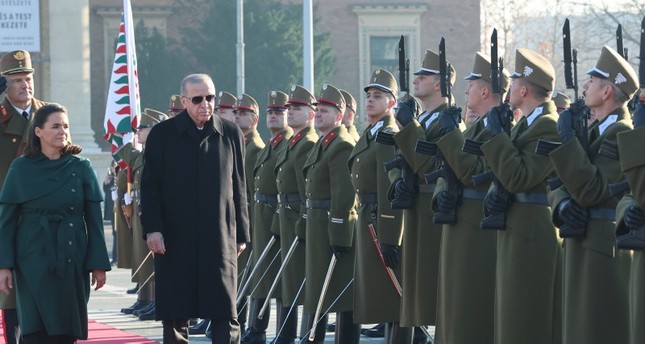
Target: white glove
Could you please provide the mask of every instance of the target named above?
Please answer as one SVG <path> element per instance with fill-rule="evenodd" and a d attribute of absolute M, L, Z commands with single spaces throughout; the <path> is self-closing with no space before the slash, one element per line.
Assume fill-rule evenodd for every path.
<path fill-rule="evenodd" d="M 126 192 L 124 195 L 124 201 L 125 205 L 130 205 L 132 202 L 132 196 L 131 194 Z"/>
<path fill-rule="evenodd" d="M 111 197 L 112 201 L 116 201 L 116 200 L 118 197 L 117 191 L 116 190 L 112 190 L 111 193 Z"/>

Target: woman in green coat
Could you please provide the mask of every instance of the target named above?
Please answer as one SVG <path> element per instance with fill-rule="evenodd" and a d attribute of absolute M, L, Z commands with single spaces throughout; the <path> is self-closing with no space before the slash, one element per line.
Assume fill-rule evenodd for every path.
<path fill-rule="evenodd" d="M 90 290 L 90 282 L 97 290 L 104 285 L 110 265 L 103 233 L 101 210 L 102 197 L 99 185 L 89 161 L 77 155 L 82 149 L 70 143 L 68 119 L 65 108 L 57 104 L 50 104 L 37 111 L 28 135 L 28 146 L 24 155 L 12 163 L 5 181 L 5 186 L 0 194 L 0 291 L 8 293 L 9 289 L 16 288 L 18 314 L 25 344 L 73 343 L 78 339 L 86 339 L 88 334 L 87 304 Z"/>

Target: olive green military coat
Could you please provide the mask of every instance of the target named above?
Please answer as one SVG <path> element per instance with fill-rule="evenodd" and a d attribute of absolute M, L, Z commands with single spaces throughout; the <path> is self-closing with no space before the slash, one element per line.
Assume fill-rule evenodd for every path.
<path fill-rule="evenodd" d="M 265 147 L 265 144 L 257 131 L 255 130 L 245 135 L 245 171 L 247 191 L 247 198 L 249 210 L 249 222 L 251 225 L 251 233 L 252 229 L 253 195 L 254 186 L 253 171 L 258 152 Z M 252 250 L 252 242 L 248 242 L 246 248 L 238 257 L 238 262 L 237 267 L 239 276 L 244 277 L 251 273 L 253 259 L 249 260 Z M 241 279 L 238 284 L 242 285 L 245 281 Z M 246 292 L 250 294 L 250 289 Z"/>
<path fill-rule="evenodd" d="M 463 186 L 462 199 L 457 211 L 457 224 L 444 224 L 441 242 L 438 291 L 436 331 L 435 342 L 457 344 L 482 343 L 493 343 L 494 335 L 494 310 L 496 253 L 497 231 L 480 229 L 480 223 L 484 215 L 482 211 L 483 199 L 491 183 L 473 186 L 472 176 L 489 170 L 485 157 L 466 153 L 461 150 L 467 137 L 482 143 L 491 137 L 485 129 L 486 118 L 479 119 L 465 131 L 454 130 L 437 141 L 438 146 L 446 160 Z M 444 179 L 440 179 L 435 190 L 435 196 L 445 189 Z M 436 197 L 432 202 L 436 211 Z"/>
<path fill-rule="evenodd" d="M 285 149 L 293 132 L 291 128 L 287 128 L 275 136 L 258 154 L 253 171 L 255 194 L 270 195 L 277 198 L 278 191 L 274 171 L 275 165 L 280 152 Z M 277 210 L 277 203 L 254 200 L 252 236 L 253 248 L 253 257 L 260 257 L 267 244 L 274 234 L 279 235 L 280 231 Z M 251 286 L 256 290 L 250 292 L 253 298 L 263 299 L 267 297 L 270 288 L 277 275 L 281 262 L 279 251 L 281 242 L 277 241 L 273 244 L 265 260 L 258 266 L 258 273 L 253 276 Z M 279 297 L 281 293 L 279 286 L 272 297 Z"/>
<path fill-rule="evenodd" d="M 279 205 L 279 214 L 281 257 L 284 263 L 287 253 L 297 236 L 303 239 L 305 238 L 306 219 L 305 194 L 305 180 L 302 169 L 306 161 L 309 152 L 319 137 L 312 127 L 306 127 L 299 132 L 290 139 L 287 147 L 280 152 L 276 161 L 275 174 L 278 191 L 281 196 L 287 198 L 285 203 L 282 199 Z M 302 306 L 304 298 L 304 286 L 300 293 L 299 298 L 295 298 L 305 277 L 305 244 L 299 242 L 296 247 L 288 263 L 282 273 L 281 280 L 282 301 L 283 307 L 289 307 L 295 303 Z M 299 195 L 299 199 L 291 200 L 295 195 Z"/>
<path fill-rule="evenodd" d="M 402 210 L 392 210 L 387 194 L 390 184 L 388 175 L 382 164 L 395 158 L 395 147 L 376 143 L 375 138 L 378 132 L 385 130 L 392 132 L 398 131 L 393 116 L 389 115 L 367 128 L 360 137 L 349 158 L 348 165 L 354 189 L 359 198 L 358 213 L 358 224 L 356 234 L 355 247 L 354 322 L 362 324 L 392 322 L 398 322 L 399 318 L 401 297 L 389 277 L 375 245 L 382 244 L 401 246 L 403 233 L 402 220 Z M 362 203 L 360 198 L 366 196 L 375 197 L 376 203 Z M 373 226 L 379 242 L 375 242 L 368 227 Z M 400 279 L 400 265 L 395 268 L 397 284 Z"/>
<path fill-rule="evenodd" d="M 401 282 L 403 289 L 400 320 L 401 326 L 411 326 L 434 325 L 436 320 L 436 310 L 439 260 L 442 229 L 442 225 L 434 224 L 431 203 L 435 184 L 420 186 L 428 189 L 417 194 L 413 208 L 404 210 L 404 225 L 402 263 L 402 274 L 403 278 Z M 433 171 L 437 168 L 435 159 L 415 152 L 416 141 L 420 139 L 435 142 L 440 136 L 436 119 L 441 111 L 445 109 L 447 105 L 443 105 L 431 111 L 427 112 L 419 117 L 422 122 L 413 121 L 394 136 L 397 147 L 416 175 L 420 184 L 426 184 L 424 174 Z"/>
<path fill-rule="evenodd" d="M 617 134 L 632 129 L 630 114 L 625 106 L 613 112 L 600 122 L 596 121 L 589 128 L 589 157 L 578 140 L 571 140 L 550 153 L 550 157 L 563 186 L 549 193 L 549 198 L 553 215 L 553 222 L 557 227 L 562 224 L 556 210 L 561 201 L 572 198 L 592 213 L 585 238 L 568 238 L 564 240 L 564 278 L 563 282 L 564 320 L 564 342 L 601 343 L 614 342 L 627 344 L 629 332 L 629 303 L 628 292 L 629 282 L 630 254 L 627 250 L 615 250 L 615 216 L 603 219 L 594 217 L 593 212 L 603 210 L 614 211 L 617 201 L 609 192 L 608 184 L 615 183 L 623 179 L 619 161 L 598 153 L 602 142 L 606 140 L 615 142 Z"/>
<path fill-rule="evenodd" d="M 556 229 L 551 222 L 549 206 L 544 204 L 520 203 L 516 201 L 506 211 L 506 230 L 498 232 L 497 251 L 495 308 L 495 343 L 500 344 L 532 343 L 541 344 L 561 342 L 560 322 L 561 268 L 561 251 Z M 548 157 L 538 155 L 535 150 L 539 138 L 551 141 L 559 141 L 556 127 L 557 115 L 554 103 L 550 101 L 540 105 L 531 113 L 526 115 L 512 128 L 511 135 L 501 134 L 495 136 L 483 144 L 481 148 L 490 166 L 500 182 L 510 193 L 528 193 L 546 196 L 546 179 L 553 174 L 554 169 Z"/>
<path fill-rule="evenodd" d="M 0 104 L 0 134 L 0 190 L 8 170 L 13 160 L 21 155 L 27 143 L 27 133 L 30 122 L 23 117 L 9 102 L 5 97 Z M 0 309 L 11 309 L 16 308 L 15 297 L 15 289 L 12 289 L 9 295 L 0 292 Z M 30 119 L 33 119 L 33 115 L 38 109 L 46 104 L 36 99 L 32 99 Z"/>
<path fill-rule="evenodd" d="M 340 126 L 318 140 L 310 152 L 303 168 L 307 200 L 332 202 L 329 209 L 308 207 L 306 229 L 306 274 L 304 312 L 314 314 L 332 255 L 331 246 L 347 247 L 349 251 L 341 254 L 336 263 L 322 309 L 326 311 L 333 301 L 338 299 L 329 312 L 351 311 L 353 307 L 353 285 L 349 283 L 353 279 L 354 265 L 354 235 L 357 216 L 355 208 L 355 196 L 347 168 L 347 162 L 354 146 L 354 142 L 344 126 Z"/>
<path fill-rule="evenodd" d="M 141 207 L 140 188 L 141 176 L 143 168 L 143 160 L 144 152 L 133 147 L 132 143 L 127 143 L 118 153 L 122 159 L 127 163 L 131 170 L 132 186 L 131 190 L 132 194 L 133 210 L 133 215 L 131 219 L 132 233 L 132 282 L 141 283 L 154 281 L 154 277 L 148 280 L 154 271 L 154 262 L 146 241 L 144 238 L 143 229 L 141 223 Z"/>
<path fill-rule="evenodd" d="M 117 195 L 114 206 L 115 225 L 117 234 L 117 248 L 118 254 L 117 267 L 119 268 L 132 269 L 132 244 L 133 246 L 132 230 L 126 220 L 122 207 L 124 194 L 127 190 L 127 169 L 120 169 L 117 173 L 116 183 Z"/>
<path fill-rule="evenodd" d="M 641 147 L 645 147 L 645 128 L 640 128 L 624 132 L 617 135 L 621 167 L 631 189 L 631 194 L 624 197 L 617 207 L 617 218 L 616 223 L 618 233 L 624 233 L 628 231 L 623 221 L 624 211 L 631 205 L 638 205 L 641 209 L 645 209 L 645 157 L 642 153 Z M 641 326 L 645 321 L 645 251 L 633 251 L 633 260 L 631 266 L 630 295 L 630 344 L 645 343 L 645 327 Z M 642 102 L 639 106 L 644 106 Z"/>

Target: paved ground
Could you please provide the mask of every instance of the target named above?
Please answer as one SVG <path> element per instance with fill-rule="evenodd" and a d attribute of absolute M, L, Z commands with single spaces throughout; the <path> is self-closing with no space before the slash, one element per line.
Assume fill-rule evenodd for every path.
<path fill-rule="evenodd" d="M 111 272 L 108 272 L 106 285 L 100 291 L 92 291 L 89 304 L 89 317 L 99 322 L 118 328 L 122 330 L 140 335 L 147 338 L 161 342 L 162 331 L 160 322 L 152 321 L 141 321 L 134 316 L 120 313 L 120 309 L 129 306 L 135 302 L 136 296 L 126 294 L 126 290 L 134 286 L 130 281 L 130 270 L 114 268 Z M 275 317 L 275 305 L 272 306 L 271 316 L 267 336 L 269 340 L 273 338 L 276 332 Z M 203 335 L 191 336 L 190 341 L 196 343 L 210 343 L 210 340 Z M 112 242 L 112 236 L 110 227 L 106 225 L 106 230 L 105 234 L 108 248 L 111 248 Z M 374 339 L 361 336 L 361 343 L 383 343 L 382 339 Z M 326 337 L 325 343 L 334 343 L 333 333 L 328 333 Z M 333 313 L 330 317 L 330 321 L 334 320 Z M 434 330 L 432 327 L 429 331 L 433 334 Z"/>

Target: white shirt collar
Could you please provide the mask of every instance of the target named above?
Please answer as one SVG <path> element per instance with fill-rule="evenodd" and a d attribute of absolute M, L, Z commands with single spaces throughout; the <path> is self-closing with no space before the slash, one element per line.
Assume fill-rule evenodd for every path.
<path fill-rule="evenodd" d="M 599 134 L 602 135 L 605 130 L 612 124 L 614 124 L 617 120 L 618 119 L 618 115 L 616 114 L 611 114 L 613 115 L 609 115 L 603 122 L 598 125 L 599 130 Z"/>
<path fill-rule="evenodd" d="M 424 126 L 426 130 L 439 116 L 440 112 L 436 112 L 434 113 L 433 113 L 427 121 L 426 121 Z"/>
<path fill-rule="evenodd" d="M 17 107 L 12 104 L 12 105 L 21 116 L 24 111 L 26 111 L 31 117 L 31 101 L 29 105 L 26 109 L 21 109 Z"/>
<path fill-rule="evenodd" d="M 537 119 L 538 116 L 542 114 L 543 110 L 543 108 L 544 107 L 540 106 L 536 108 L 535 108 L 533 112 L 528 116 L 526 117 L 527 119 L 527 125 L 530 126 L 535 119 Z"/>
<path fill-rule="evenodd" d="M 380 129 L 384 124 L 382 120 L 378 122 L 374 124 L 374 125 L 370 130 L 370 132 L 373 138 L 375 136 L 379 128 Z"/>

